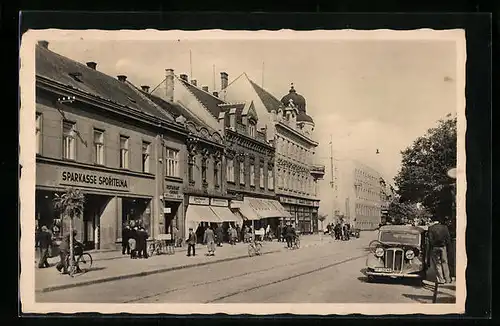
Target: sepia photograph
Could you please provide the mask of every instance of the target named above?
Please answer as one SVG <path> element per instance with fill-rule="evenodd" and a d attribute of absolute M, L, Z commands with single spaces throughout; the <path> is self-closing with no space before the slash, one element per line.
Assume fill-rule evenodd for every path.
<path fill-rule="evenodd" d="M 463 30 L 365 31 L 348 30 L 299 32 L 290 30 L 249 32 L 211 31 L 75 31 L 54 29 L 30 31 L 21 38 L 20 180 L 21 226 L 21 299 L 24 312 L 239 313 L 354 313 L 377 314 L 412 313 L 459 313 L 464 311 L 466 258 L 465 249 L 465 34 Z"/>

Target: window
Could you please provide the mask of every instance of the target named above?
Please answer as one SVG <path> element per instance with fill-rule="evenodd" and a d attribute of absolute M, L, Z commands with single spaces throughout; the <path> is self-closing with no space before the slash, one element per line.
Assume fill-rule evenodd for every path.
<path fill-rule="evenodd" d="M 255 167 L 253 163 L 250 166 L 250 184 L 251 186 L 255 186 Z"/>
<path fill-rule="evenodd" d="M 232 182 L 236 181 L 235 180 L 234 162 L 234 160 L 232 159 L 227 159 L 226 163 L 227 175 L 227 181 Z"/>
<path fill-rule="evenodd" d="M 259 182 L 260 188 L 264 188 L 265 187 L 264 180 L 264 169 L 261 165 L 259 173 Z"/>
<path fill-rule="evenodd" d="M 268 168 L 268 188 L 269 190 L 273 190 L 274 188 L 274 181 L 273 168 L 274 167 L 270 166 Z"/>
<path fill-rule="evenodd" d="M 104 165 L 104 131 L 102 130 L 94 129 L 94 157 L 95 163 L 100 165 Z"/>
<path fill-rule="evenodd" d="M 249 122 L 249 134 L 251 138 L 255 137 L 256 128 L 255 124 L 254 124 L 251 122 Z"/>
<path fill-rule="evenodd" d="M 142 172 L 147 173 L 151 172 L 150 171 L 150 143 L 148 142 L 143 141 L 142 146 Z"/>
<path fill-rule="evenodd" d="M 219 162 L 215 161 L 214 164 L 214 184 L 217 188 L 220 184 L 219 179 Z"/>
<path fill-rule="evenodd" d="M 126 136 L 120 136 L 120 168 L 128 169 L 129 165 L 129 138 Z"/>
<path fill-rule="evenodd" d="M 76 125 L 74 122 L 64 121 L 63 124 L 63 158 L 66 159 L 74 160 L 76 155 L 75 150 L 75 143 Z"/>
<path fill-rule="evenodd" d="M 40 113 L 36 113 L 36 127 L 35 131 L 36 135 L 36 154 L 40 154 L 41 152 L 41 132 L 42 120 L 42 116 Z"/>
<path fill-rule="evenodd" d="M 207 174 L 206 176 L 207 168 L 207 158 L 203 157 L 202 160 L 202 170 L 201 168 L 202 174 L 202 179 L 203 183 L 206 183 L 207 181 Z"/>
<path fill-rule="evenodd" d="M 179 168 L 179 151 L 172 149 L 168 149 L 167 147 L 166 152 L 166 176 L 173 177 L 180 177 Z"/>
<path fill-rule="evenodd" d="M 239 179 L 240 184 L 245 184 L 245 174 L 244 167 L 245 169 L 244 162 L 240 162 L 239 167 L 239 171 L 240 175 Z"/>

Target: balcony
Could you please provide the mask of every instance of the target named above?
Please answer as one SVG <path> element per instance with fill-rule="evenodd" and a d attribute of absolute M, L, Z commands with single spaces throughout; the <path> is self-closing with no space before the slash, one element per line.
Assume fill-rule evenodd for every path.
<path fill-rule="evenodd" d="M 320 164 L 314 164 L 311 166 L 310 173 L 317 181 L 318 179 L 322 180 L 324 176 L 325 172 L 325 166 Z"/>

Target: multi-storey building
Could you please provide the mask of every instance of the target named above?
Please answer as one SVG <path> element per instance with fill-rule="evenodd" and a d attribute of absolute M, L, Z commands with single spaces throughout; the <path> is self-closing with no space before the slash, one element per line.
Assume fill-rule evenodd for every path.
<path fill-rule="evenodd" d="M 172 116 L 141 95 L 127 80 L 126 76 L 111 77 L 97 70 L 96 63 L 82 64 L 48 50 L 48 42 L 41 42 L 36 48 L 36 197 L 35 214 L 39 226 L 45 225 L 50 228 L 54 222 L 62 217 L 54 208 L 53 200 L 55 195 L 70 187 L 80 188 L 85 193 L 84 215 L 74 221 L 80 239 L 90 248 L 102 249 L 114 248 L 121 237 L 122 223 L 132 220 L 140 220 L 153 238 L 164 231 L 166 223 L 160 198 L 163 191 L 158 177 L 163 169 L 161 160 L 166 150 L 174 157 L 184 157 L 186 150 L 185 140 L 188 132 L 182 126 L 175 122 Z M 173 184 L 183 185 L 184 166 L 176 163 L 170 172 Z M 61 230 L 67 231 L 64 217 Z"/>
<path fill-rule="evenodd" d="M 335 165 L 337 171 L 336 182 L 336 197 L 337 197 L 335 210 L 337 211 L 336 217 L 343 217 L 352 225 L 363 230 L 370 230 L 375 229 L 379 226 L 381 219 L 381 209 L 382 205 L 381 194 L 382 189 L 380 181 L 381 177 L 377 171 L 355 160 L 346 159 L 337 161 Z"/>
<path fill-rule="evenodd" d="M 297 94 L 293 86 L 287 95 L 283 97 L 281 101 L 251 80 L 245 72 L 220 91 L 220 97 L 228 102 L 245 101 L 252 101 L 260 118 L 257 124 L 257 129 L 267 129 L 267 139 L 274 144 L 276 151 L 276 156 L 274 168 L 276 177 L 276 193 L 282 205 L 290 215 L 280 219 L 282 223 L 291 222 L 295 224 L 301 232 L 317 232 L 318 226 L 317 218 L 319 205 L 317 190 L 317 181 L 323 178 L 324 172 L 324 166 L 315 162 L 315 150 L 318 144 L 313 138 L 314 122 L 312 118 L 306 114 L 306 101 L 301 95 Z"/>

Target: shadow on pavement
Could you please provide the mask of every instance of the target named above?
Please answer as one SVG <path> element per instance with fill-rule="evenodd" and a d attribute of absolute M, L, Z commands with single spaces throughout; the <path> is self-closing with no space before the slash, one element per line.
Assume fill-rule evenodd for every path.
<path fill-rule="evenodd" d="M 105 267 L 93 267 L 89 269 L 84 272 L 75 274 L 74 276 L 75 278 L 90 273 L 97 271 L 103 270 L 107 268 Z"/>
<path fill-rule="evenodd" d="M 432 303 L 432 294 L 430 295 L 421 295 L 407 294 L 403 294 L 404 297 L 411 299 L 420 303 Z M 456 303 L 456 299 L 455 297 L 445 293 L 439 292 L 437 298 L 437 302 L 435 303 L 442 304 L 454 304 Z"/>

